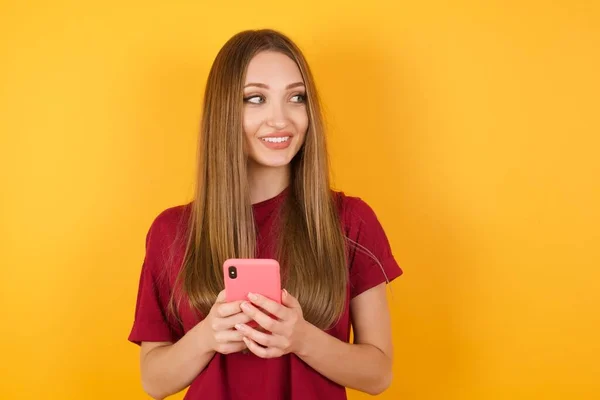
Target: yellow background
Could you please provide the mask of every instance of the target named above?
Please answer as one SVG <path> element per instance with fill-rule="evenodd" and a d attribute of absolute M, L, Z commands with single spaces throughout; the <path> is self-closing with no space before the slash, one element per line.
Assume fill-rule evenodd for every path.
<path fill-rule="evenodd" d="M 320 1 L 264 2 L 100 2 L 1 1 L 0 6 L 0 202 L 1 289 L 0 396 L 4 399 L 144 399 L 139 383 L 138 348 L 126 341 L 131 325 L 146 231 L 159 211 L 190 199 L 202 92 L 210 64 L 222 44 L 240 29 L 262 27 L 282 29 L 300 44 L 311 63 L 326 106 L 336 187 L 364 198 L 380 216 L 405 275 L 392 285 L 395 352 L 395 383 L 381 399 L 600 399 L 600 191 L 599 130 L 600 10 L 595 1 L 423 1 L 373 2 Z M 368 398 L 351 392 L 350 399 Z"/>

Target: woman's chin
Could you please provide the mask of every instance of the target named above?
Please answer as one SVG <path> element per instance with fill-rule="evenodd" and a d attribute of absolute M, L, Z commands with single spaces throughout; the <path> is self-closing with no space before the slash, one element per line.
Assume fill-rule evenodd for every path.
<path fill-rule="evenodd" d="M 256 164 L 254 165 L 265 168 L 279 168 L 287 166 L 290 164 L 291 160 L 288 156 L 279 156 L 277 157 L 273 156 L 265 157 L 251 158 L 252 164 Z"/>
<path fill-rule="evenodd" d="M 258 163 L 257 164 L 264 168 L 281 168 L 286 167 L 291 163 L 287 160 L 279 160 L 273 161 L 275 160 L 271 160 L 267 161 L 263 161 Z"/>

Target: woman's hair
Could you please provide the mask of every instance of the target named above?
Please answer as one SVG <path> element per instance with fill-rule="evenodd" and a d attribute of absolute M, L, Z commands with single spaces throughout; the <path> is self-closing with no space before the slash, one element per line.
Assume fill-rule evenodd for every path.
<path fill-rule="evenodd" d="M 291 180 L 289 190 L 282 205 L 278 228 L 277 258 L 282 268 L 283 286 L 299 300 L 306 320 L 323 329 L 327 329 L 336 323 L 344 309 L 348 279 L 346 260 L 345 241 L 329 180 L 329 169 L 323 120 L 316 88 L 310 69 L 300 49 L 285 35 L 273 30 L 253 30 L 239 33 L 232 37 L 219 52 L 209 73 L 205 93 L 199 145 L 197 186 L 187 229 L 187 240 L 183 264 L 176 283 L 188 298 L 192 307 L 203 315 L 207 315 L 217 296 L 224 286 L 222 266 L 227 258 L 256 258 L 256 233 L 247 177 L 247 156 L 244 151 L 243 116 L 243 91 L 247 68 L 253 57 L 263 51 L 279 52 L 291 58 L 297 65 L 304 80 L 306 91 L 306 106 L 309 124 L 304 143 L 291 163 Z"/>

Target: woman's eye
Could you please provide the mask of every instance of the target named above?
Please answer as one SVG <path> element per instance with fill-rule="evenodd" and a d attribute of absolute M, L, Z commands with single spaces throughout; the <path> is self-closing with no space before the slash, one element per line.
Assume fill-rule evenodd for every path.
<path fill-rule="evenodd" d="M 260 104 L 264 102 L 264 98 L 262 96 L 254 95 L 256 96 L 252 96 L 246 97 L 244 98 L 244 102 L 249 103 L 256 104 Z"/>
<path fill-rule="evenodd" d="M 301 103 L 305 102 L 306 98 L 306 96 L 302 94 L 297 94 L 299 95 L 295 95 L 292 97 L 292 101 L 297 103 Z"/>

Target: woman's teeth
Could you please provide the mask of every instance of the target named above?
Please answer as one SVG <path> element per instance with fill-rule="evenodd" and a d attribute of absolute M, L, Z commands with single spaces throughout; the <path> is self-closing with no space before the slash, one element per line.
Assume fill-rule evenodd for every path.
<path fill-rule="evenodd" d="M 287 142 L 285 141 L 289 140 L 289 136 L 285 136 L 287 137 L 270 137 L 262 138 L 263 141 L 274 143 L 278 143 Z"/>

